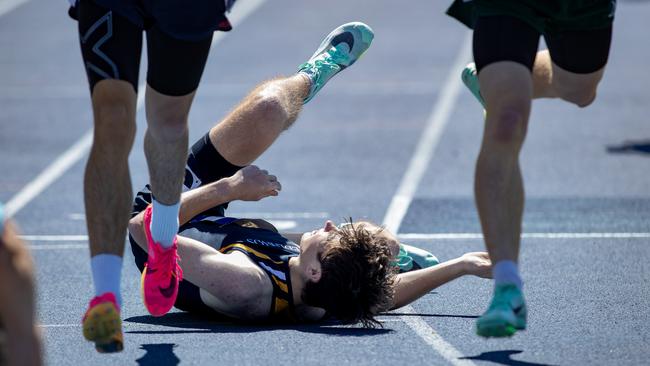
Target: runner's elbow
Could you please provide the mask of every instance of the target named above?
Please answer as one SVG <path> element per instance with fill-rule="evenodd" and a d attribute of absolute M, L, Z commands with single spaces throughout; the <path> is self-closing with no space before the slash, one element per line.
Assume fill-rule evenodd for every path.
<path fill-rule="evenodd" d="M 143 228 L 143 222 L 142 215 L 136 215 L 136 216 L 130 219 L 129 222 L 128 226 L 128 230 L 131 236 L 137 241 L 142 235 L 144 233 Z"/>

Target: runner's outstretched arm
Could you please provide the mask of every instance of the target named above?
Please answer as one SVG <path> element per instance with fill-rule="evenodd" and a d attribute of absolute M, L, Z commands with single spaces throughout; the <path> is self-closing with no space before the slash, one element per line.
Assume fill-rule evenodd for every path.
<path fill-rule="evenodd" d="M 484 278 L 491 278 L 491 264 L 487 252 L 470 252 L 462 256 L 439 264 L 429 268 L 398 274 L 395 285 L 394 304 L 392 310 L 406 305 L 414 301 L 428 293 L 432 290 L 446 283 L 465 275 L 473 275 Z"/>

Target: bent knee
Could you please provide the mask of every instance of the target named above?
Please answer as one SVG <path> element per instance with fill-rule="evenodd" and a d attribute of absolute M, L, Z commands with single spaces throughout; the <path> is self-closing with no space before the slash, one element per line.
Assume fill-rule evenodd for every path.
<path fill-rule="evenodd" d="M 558 97 L 579 107 L 583 108 L 591 104 L 596 99 L 597 88 L 602 76 L 602 72 L 598 72 L 590 75 L 575 76 L 577 75 L 554 75 L 554 88 Z"/>
<path fill-rule="evenodd" d="M 114 104 L 107 104 L 99 105 L 95 108 L 94 139 L 93 144 L 109 147 L 113 150 L 125 151 L 129 151 L 136 131 L 135 118 L 129 110 L 128 106 L 122 103 L 116 103 Z"/>
<path fill-rule="evenodd" d="M 525 136 L 527 124 L 528 111 L 524 108 L 508 107 L 490 113 L 493 115 L 489 117 L 487 129 L 488 134 L 485 136 L 494 142 L 501 144 L 521 144 Z"/>
<path fill-rule="evenodd" d="M 119 145 L 123 142 L 130 147 L 130 140 L 135 136 L 135 93 L 129 83 L 110 80 L 112 82 L 104 81 L 97 84 L 93 90 L 92 99 L 94 117 L 95 137 L 95 143 L 101 143 L 105 142 Z"/>
<path fill-rule="evenodd" d="M 588 89 L 569 91 L 565 91 L 560 93 L 560 97 L 564 100 L 573 104 L 581 108 L 586 107 L 593 103 L 596 98 L 596 89 L 594 88 L 592 89 Z"/>
<path fill-rule="evenodd" d="M 261 113 L 270 118 L 276 117 L 286 118 L 287 113 L 284 100 L 281 89 L 271 83 L 262 88 L 255 96 L 254 102 L 255 104 L 255 108 Z"/>
<path fill-rule="evenodd" d="M 149 132 L 166 141 L 175 141 L 181 139 L 186 139 L 186 135 L 188 131 L 188 116 L 184 113 L 165 113 L 157 116 L 149 121 Z"/>

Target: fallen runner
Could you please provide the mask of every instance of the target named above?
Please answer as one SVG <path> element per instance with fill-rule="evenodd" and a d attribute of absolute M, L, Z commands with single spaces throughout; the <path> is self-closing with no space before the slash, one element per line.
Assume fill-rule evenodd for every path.
<path fill-rule="evenodd" d="M 255 201 L 280 194 L 281 185 L 276 176 L 251 164 L 295 121 L 304 103 L 312 99 L 332 76 L 354 63 L 369 46 L 373 36 L 372 30 L 363 23 L 350 23 L 333 30 L 309 61 L 303 64 L 296 75 L 265 82 L 258 86 L 224 119 L 193 145 L 186 165 L 185 192 L 181 199 L 177 251 L 181 261 L 175 259 L 154 262 L 172 263 L 181 285 L 174 287 L 175 278 L 157 279 L 171 285 L 158 291 L 165 296 L 177 296 L 175 306 L 182 310 L 206 314 L 218 314 L 249 321 L 317 321 L 329 316 L 348 322 L 360 322 L 367 326 L 376 325 L 375 314 L 406 305 L 446 282 L 467 274 L 490 277 L 490 263 L 486 253 L 471 253 L 437 265 L 437 259 L 424 251 L 402 245 L 392 233 L 371 222 L 348 222 L 338 226 L 328 220 L 322 227 L 307 233 L 280 233 L 269 223 L 261 219 L 227 217 L 225 213 L 228 203 L 236 200 Z M 152 241 L 149 228 L 151 217 L 151 193 L 148 186 L 137 195 L 129 228 L 132 251 L 143 277 L 163 275 L 170 272 L 168 268 L 153 268 L 146 265 L 147 256 L 173 256 L 175 251 L 165 251 Z M 400 262 L 403 268 L 426 268 L 398 274 Z"/>

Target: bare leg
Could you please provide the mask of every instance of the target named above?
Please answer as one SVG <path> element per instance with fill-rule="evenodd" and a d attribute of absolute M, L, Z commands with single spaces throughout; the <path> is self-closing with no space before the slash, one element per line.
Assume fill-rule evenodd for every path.
<path fill-rule="evenodd" d="M 244 166 L 250 164 L 256 159 L 274 142 L 281 132 L 289 128 L 296 119 L 302 108 L 304 99 L 309 92 L 310 82 L 308 78 L 300 73 L 286 78 L 280 78 L 265 82 L 256 87 L 223 121 L 210 130 L 210 139 L 212 143 L 226 160 L 235 165 Z"/>
<path fill-rule="evenodd" d="M 592 103 L 596 96 L 597 87 L 604 74 L 604 68 L 592 73 L 582 74 L 577 74 L 564 70 L 553 63 L 548 50 L 542 50 L 537 53 L 533 69 L 533 98 L 560 98 L 581 107 L 585 107 Z"/>
<path fill-rule="evenodd" d="M 525 66 L 512 62 L 498 62 L 486 66 L 481 72 L 479 77 L 487 107 L 487 116 L 482 145 L 476 166 L 475 187 L 475 197 L 487 248 L 493 263 L 503 260 L 517 261 L 519 249 L 524 196 L 523 183 L 519 165 L 519 153 L 525 137 L 530 109 L 532 89 L 532 81 L 529 71 Z"/>
<path fill-rule="evenodd" d="M 170 96 L 159 93 L 148 85 L 146 93 L 146 110 L 148 125 L 144 141 L 144 145 L 149 171 L 152 192 L 154 197 L 152 201 L 153 207 L 153 213 L 151 227 L 152 239 L 164 248 L 170 248 L 173 244 L 179 226 L 178 219 L 179 202 L 184 175 L 184 169 L 188 146 L 188 115 L 195 92 L 190 93 L 183 96 Z"/>
<path fill-rule="evenodd" d="M 149 169 L 151 186 L 157 200 L 166 205 L 174 204 L 179 201 L 184 173 L 184 169 L 188 146 L 188 126 L 187 119 L 192 101 L 195 93 L 193 92 L 187 95 L 178 97 L 162 95 L 147 85 L 146 96 L 146 110 L 148 126 L 145 136 L 145 152 Z"/>
<path fill-rule="evenodd" d="M 116 352 L 121 350 L 123 346 L 121 326 L 118 309 L 121 302 L 120 282 L 126 229 L 131 210 L 132 192 L 128 163 L 128 156 L 133 143 L 135 132 L 136 93 L 132 85 L 125 81 L 106 79 L 97 83 L 93 89 L 92 100 L 95 127 L 93 144 L 86 168 L 84 183 L 84 195 L 91 256 L 91 266 L 95 295 L 83 319 L 83 332 L 86 339 L 94 342 L 98 351 L 105 352 Z"/>
<path fill-rule="evenodd" d="M 101 254 L 123 255 L 126 230 L 132 203 L 132 191 L 128 163 L 128 156 L 134 140 L 135 128 L 136 95 L 131 84 L 117 80 L 102 80 L 95 86 L 92 97 L 95 130 L 93 144 L 86 167 L 84 182 L 84 196 L 91 257 Z"/>

